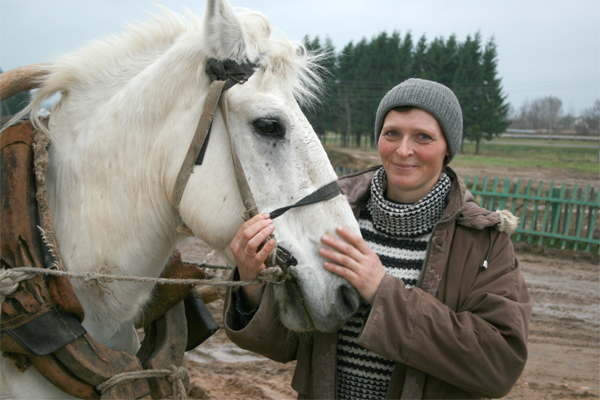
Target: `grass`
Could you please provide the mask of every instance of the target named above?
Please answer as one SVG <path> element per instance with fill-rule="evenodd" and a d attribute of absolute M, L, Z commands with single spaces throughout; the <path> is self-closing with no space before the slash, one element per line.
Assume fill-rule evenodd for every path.
<path fill-rule="evenodd" d="M 548 139 L 524 139 L 494 138 L 492 141 L 480 141 L 479 154 L 475 155 L 475 143 L 465 141 L 462 152 L 458 153 L 453 161 L 453 165 L 468 166 L 475 166 L 484 164 L 490 166 L 504 166 L 508 165 L 525 168 L 530 167 L 556 169 L 566 169 L 577 172 L 595 173 L 600 175 L 599 152 L 598 148 L 581 148 L 550 146 L 538 146 L 530 144 L 537 142 L 543 145 L 548 143 Z M 339 135 L 328 133 L 325 145 L 335 166 L 351 168 L 355 170 L 362 169 L 364 165 L 353 165 L 350 161 L 352 157 L 340 154 L 332 154 L 341 143 Z M 552 144 L 573 144 L 595 145 L 599 142 L 589 141 L 552 140 Z M 377 156 L 377 150 L 368 146 L 365 139 L 364 147 L 359 148 L 361 152 L 372 152 Z"/>
<path fill-rule="evenodd" d="M 466 142 L 463 147 L 463 152 L 458 154 L 453 161 L 453 163 L 467 166 L 480 164 L 504 166 L 509 162 L 511 166 L 552 168 L 595 173 L 599 173 L 598 154 L 598 148 L 579 148 L 538 146 L 521 144 L 505 145 L 494 144 L 494 141 L 480 143 L 480 155 L 475 155 L 475 144 Z"/>

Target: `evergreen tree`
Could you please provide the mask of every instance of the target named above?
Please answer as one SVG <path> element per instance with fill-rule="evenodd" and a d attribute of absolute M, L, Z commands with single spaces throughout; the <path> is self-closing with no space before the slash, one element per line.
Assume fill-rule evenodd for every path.
<path fill-rule="evenodd" d="M 417 44 L 412 58 L 411 73 L 411 77 L 419 78 L 423 78 L 425 74 L 426 61 L 427 43 L 426 35 L 422 35 Z"/>
<path fill-rule="evenodd" d="M 509 105 L 506 101 L 506 96 L 502 92 L 501 80 L 497 75 L 497 51 L 495 42 L 493 36 L 485 46 L 482 61 L 483 78 L 482 85 L 482 96 L 480 100 L 481 107 L 480 111 L 482 123 L 481 124 L 482 131 L 486 134 L 486 138 L 489 140 L 494 136 L 503 133 L 510 123 L 507 118 L 509 111 Z"/>
<path fill-rule="evenodd" d="M 398 70 L 398 74 L 394 85 L 402 82 L 407 79 L 411 77 L 411 71 L 413 60 L 412 54 L 413 50 L 413 44 L 411 32 L 407 32 L 405 35 L 403 40 L 400 45 L 398 55 L 399 61 Z"/>
<path fill-rule="evenodd" d="M 452 89 L 457 97 L 461 106 L 463 115 L 463 139 L 468 138 L 476 141 L 476 154 L 478 154 L 479 144 L 483 132 L 482 121 L 482 116 L 480 112 L 482 95 L 481 90 L 481 86 L 483 79 L 483 71 L 481 67 L 482 54 L 481 53 L 481 41 L 480 34 L 478 33 L 472 38 L 468 35 L 465 42 L 458 47 L 458 66 L 453 79 Z"/>
<path fill-rule="evenodd" d="M 476 142 L 476 153 L 478 153 L 481 138 L 490 139 L 508 126 L 506 119 L 509 109 L 497 72 L 497 50 L 493 37 L 482 50 L 481 34 L 470 35 L 460 44 L 453 34 L 447 40 L 442 37 L 436 38 L 429 45 L 425 35 L 421 36 L 415 46 L 410 31 L 402 38 L 399 32 L 395 31 L 391 35 L 383 32 L 369 40 L 364 38 L 355 44 L 351 42 L 338 54 L 324 61 L 324 65 L 331 73 L 327 77 L 327 91 L 322 95 L 323 105 L 316 110 L 308 110 L 306 114 L 323 141 L 325 132 L 332 131 L 340 134 L 343 146 L 375 145 L 372 132 L 376 110 L 380 100 L 389 89 L 410 77 L 416 77 L 433 80 L 449 86 L 456 94 L 463 110 L 465 136 Z M 307 36 L 305 42 L 308 49 L 335 53 L 329 38 L 323 45 L 317 36 L 312 40 Z"/>
<path fill-rule="evenodd" d="M 310 107 L 304 107 L 303 111 L 322 142 L 324 143 L 326 131 L 331 130 L 332 118 L 331 112 L 327 110 L 332 95 L 330 90 L 326 86 L 321 94 L 321 102 Z M 330 82 L 334 72 L 335 62 L 335 56 L 334 47 L 330 39 L 327 37 L 323 46 L 318 35 L 312 41 L 307 34 L 303 40 L 303 44 L 308 51 L 321 54 L 319 74 L 325 83 Z"/>
<path fill-rule="evenodd" d="M 429 46 L 425 55 L 426 62 L 422 78 L 436 81 L 447 86 L 451 86 L 455 72 L 458 66 L 458 47 L 455 35 L 452 35 L 446 42 L 442 37 L 436 38 Z"/>

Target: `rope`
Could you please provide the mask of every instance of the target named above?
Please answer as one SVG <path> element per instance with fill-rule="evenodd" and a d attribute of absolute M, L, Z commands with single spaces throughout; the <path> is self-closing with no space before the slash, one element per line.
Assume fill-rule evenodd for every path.
<path fill-rule="evenodd" d="M 2 302 L 7 295 L 12 294 L 18 286 L 18 282 L 34 277 L 36 275 L 44 275 L 65 276 L 71 278 L 81 279 L 86 282 L 103 284 L 115 281 L 148 282 L 159 284 L 170 284 L 202 286 L 200 285 L 213 286 L 238 287 L 252 285 L 259 283 L 279 282 L 283 274 L 281 268 L 277 267 L 273 267 L 262 270 L 257 280 L 251 281 L 238 281 L 207 279 L 177 279 L 122 276 L 88 272 L 82 273 L 37 268 L 35 267 L 17 267 L 19 268 L 4 269 L 0 270 L 0 291 Z M 211 268 L 231 269 L 221 266 L 207 266 L 203 264 L 195 264 L 195 265 Z"/>
<path fill-rule="evenodd" d="M 24 272 L 17 271 L 13 272 L 9 269 L 2 269 L 0 272 L 0 305 L 6 297 L 14 293 L 18 288 L 20 281 L 31 279 L 35 277 L 35 274 Z"/>
<path fill-rule="evenodd" d="M 182 263 L 185 264 L 193 265 L 199 268 L 221 269 L 226 270 L 231 270 L 234 268 L 233 267 L 226 265 L 217 265 L 202 263 L 194 262 L 192 261 L 182 260 Z"/>
<path fill-rule="evenodd" d="M 16 272 L 12 273 L 11 270 L 1 269 L 0 272 L 0 307 L 5 299 L 7 297 L 14 293 L 18 289 L 20 281 L 31 279 L 35 277 L 35 274 L 28 273 L 24 272 Z M 0 310 L 0 326 L 1 324 L 1 312 Z"/>
<path fill-rule="evenodd" d="M 257 280 L 246 282 L 223 281 L 202 279 L 176 279 L 120 276 L 95 273 L 75 273 L 71 272 L 37 268 L 29 266 L 0 270 L 0 306 L 6 298 L 17 290 L 21 281 L 33 278 L 37 275 L 43 275 L 66 276 L 72 278 L 81 279 L 87 282 L 97 282 L 101 284 L 116 281 L 151 282 L 158 284 L 202 285 L 236 287 L 251 285 L 258 283 L 275 282 L 280 281 L 283 273 L 280 267 L 267 268 L 260 273 Z M 187 393 L 184 382 L 189 383 L 189 377 L 186 368 L 173 365 L 168 369 L 142 370 L 118 374 L 108 379 L 97 386 L 97 390 L 103 393 L 116 385 L 137 379 L 158 378 L 167 377 L 172 386 L 174 400 L 187 400 Z M 227 266 L 213 265 L 185 261 L 185 263 L 194 265 L 201 268 L 226 269 L 233 269 Z"/>
<path fill-rule="evenodd" d="M 173 397 L 174 400 L 183 400 L 187 399 L 187 395 L 185 387 L 184 381 L 189 383 L 189 376 L 186 368 L 173 365 L 166 369 L 142 370 L 118 374 L 108 379 L 100 384 L 96 387 L 102 394 L 113 387 L 119 384 L 139 379 L 158 378 L 162 378 L 166 377 L 172 385 Z"/>

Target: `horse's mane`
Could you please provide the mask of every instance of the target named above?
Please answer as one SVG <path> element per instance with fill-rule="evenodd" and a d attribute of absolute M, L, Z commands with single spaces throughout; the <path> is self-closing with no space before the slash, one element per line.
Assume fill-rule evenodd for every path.
<path fill-rule="evenodd" d="M 33 123 L 39 128 L 47 132 L 40 122 L 38 111 L 43 101 L 56 93 L 68 93 L 70 88 L 80 87 L 93 89 L 97 84 L 104 85 L 126 81 L 140 72 L 140 64 L 148 66 L 161 54 L 168 50 L 179 37 L 189 32 L 198 32 L 198 38 L 203 37 L 203 21 L 188 11 L 185 18 L 160 6 L 163 15 L 159 17 L 155 16 L 150 21 L 128 26 L 127 31 L 121 35 L 112 35 L 100 40 L 92 41 L 74 53 L 60 57 L 49 68 L 51 73 L 28 107 L 19 115 L 21 117 L 31 110 Z M 268 38 L 271 30 L 268 20 L 262 14 L 238 8 L 238 17 L 245 26 L 248 51 L 260 68 L 261 83 L 272 84 L 289 89 L 300 104 L 310 106 L 318 102 L 319 94 L 322 89 L 322 60 L 329 56 L 325 53 L 308 51 L 302 44 L 289 41 L 280 33 L 281 39 Z M 204 60 L 197 61 L 203 64 Z"/>

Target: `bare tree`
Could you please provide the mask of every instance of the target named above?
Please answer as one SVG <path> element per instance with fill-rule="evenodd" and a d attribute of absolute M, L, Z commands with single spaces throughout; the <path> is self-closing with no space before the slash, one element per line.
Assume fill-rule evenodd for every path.
<path fill-rule="evenodd" d="M 562 101 L 556 97 L 552 96 L 545 96 L 547 97 L 537 98 L 531 101 L 527 100 L 525 101 L 517 113 L 517 118 L 514 125 L 527 129 L 542 129 L 547 128 L 551 139 L 552 131 L 556 129 L 559 120 L 562 113 Z"/>
<path fill-rule="evenodd" d="M 542 107 L 545 118 L 548 126 L 549 142 L 551 143 L 552 137 L 552 132 L 556 127 L 557 122 L 562 112 L 562 101 L 555 97 L 551 96 L 547 96 L 542 99 Z"/>
<path fill-rule="evenodd" d="M 600 99 L 598 99 L 594 102 L 593 106 L 583 111 L 581 116 L 586 123 L 588 128 L 594 130 L 598 130 L 600 127 Z"/>

